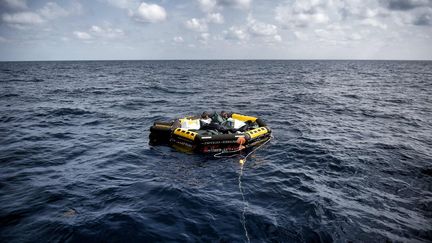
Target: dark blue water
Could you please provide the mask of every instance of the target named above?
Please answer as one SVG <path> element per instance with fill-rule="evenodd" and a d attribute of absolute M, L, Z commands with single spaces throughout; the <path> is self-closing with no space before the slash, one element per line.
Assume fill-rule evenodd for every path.
<path fill-rule="evenodd" d="M 386 241 L 427 242 L 432 240 L 432 62 L 372 61 L 122 61 L 96 62 L 36 62 L 0 63 L 0 242 L 45 242 L 49 241 L 102 242 L 198 241 L 203 242 L 244 242 L 249 237 L 251 242 L 381 242 Z M 149 128 L 155 120 L 168 120 L 174 117 L 199 113 L 205 110 L 229 110 L 262 117 L 272 129 L 275 139 L 253 155 L 244 165 L 241 180 L 244 199 L 239 188 L 240 165 L 237 158 L 217 159 L 201 155 L 183 154 L 167 147 L 152 147 L 148 145 Z"/>

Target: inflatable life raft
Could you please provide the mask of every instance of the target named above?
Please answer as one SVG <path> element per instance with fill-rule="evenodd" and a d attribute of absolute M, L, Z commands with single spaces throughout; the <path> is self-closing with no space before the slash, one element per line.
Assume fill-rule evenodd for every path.
<path fill-rule="evenodd" d="M 217 113 L 213 113 L 211 120 L 212 126 L 203 125 L 202 119 L 198 116 L 191 116 L 173 120 L 169 122 L 155 122 L 150 128 L 150 145 L 169 145 L 183 152 L 211 153 L 230 152 L 234 152 L 253 147 L 261 144 L 267 141 L 271 138 L 271 131 L 267 126 L 265 122 L 259 118 L 235 113 L 227 114 L 227 117 L 223 118 Z"/>

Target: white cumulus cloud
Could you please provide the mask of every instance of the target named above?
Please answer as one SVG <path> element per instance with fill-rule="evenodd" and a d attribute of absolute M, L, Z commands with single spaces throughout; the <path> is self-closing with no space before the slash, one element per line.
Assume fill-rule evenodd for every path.
<path fill-rule="evenodd" d="M 199 19 L 193 18 L 191 19 L 186 21 L 185 25 L 188 29 L 199 32 L 204 32 L 208 30 L 207 21 L 203 19 Z"/>
<path fill-rule="evenodd" d="M 329 22 L 328 12 L 324 10 L 325 5 L 322 2 L 314 0 L 297 0 L 291 4 L 281 5 L 276 8 L 276 14 L 275 19 L 281 24 L 285 26 L 292 27 L 306 27 L 310 25 L 324 24 Z"/>
<path fill-rule="evenodd" d="M 227 31 L 224 31 L 225 39 L 232 40 L 246 41 L 247 40 L 254 40 L 254 39 L 268 43 L 281 42 L 283 37 L 278 33 L 278 29 L 276 25 L 264 23 L 257 20 L 252 17 L 252 15 L 249 15 L 246 24 L 242 26 L 234 26 L 230 27 Z"/>
<path fill-rule="evenodd" d="M 198 39 L 202 44 L 207 44 L 209 39 L 210 39 L 210 34 L 208 33 L 201 33 Z"/>
<path fill-rule="evenodd" d="M 89 40 L 93 38 L 89 33 L 80 31 L 74 31 L 73 33 L 75 37 L 81 40 Z"/>
<path fill-rule="evenodd" d="M 274 41 L 278 42 L 282 42 L 282 37 L 279 35 L 274 35 L 273 38 Z"/>
<path fill-rule="evenodd" d="M 199 18 L 193 18 L 185 22 L 185 26 L 189 29 L 198 32 L 207 32 L 208 30 L 208 25 L 213 23 L 214 24 L 223 24 L 224 22 L 224 17 L 219 13 L 209 13 L 206 18 L 202 18 L 198 19 Z"/>
<path fill-rule="evenodd" d="M 249 37 L 248 31 L 244 29 L 245 28 L 235 26 L 231 26 L 227 31 L 224 31 L 225 38 L 227 39 L 243 41 L 247 40 Z"/>
<path fill-rule="evenodd" d="M 130 13 L 136 21 L 141 22 L 155 23 L 164 21 L 167 17 L 167 15 L 166 11 L 163 7 L 156 4 L 147 4 L 149 3 L 142 2 L 136 11 Z"/>
<path fill-rule="evenodd" d="M 184 40 L 182 36 L 175 36 L 173 39 L 174 42 L 176 43 L 180 43 L 184 42 Z"/>
<path fill-rule="evenodd" d="M 260 22 L 254 19 L 253 17 L 249 16 L 247 22 L 248 28 L 250 33 L 254 35 L 261 36 L 273 36 L 278 34 L 278 31 L 276 26 L 272 24 L 268 24 Z"/>
<path fill-rule="evenodd" d="M 224 17 L 219 13 L 209 13 L 207 17 L 207 21 L 210 23 L 220 24 L 224 23 Z"/>
<path fill-rule="evenodd" d="M 206 12 L 210 12 L 214 10 L 216 8 L 217 4 L 217 0 L 198 0 L 198 2 L 202 10 Z"/>

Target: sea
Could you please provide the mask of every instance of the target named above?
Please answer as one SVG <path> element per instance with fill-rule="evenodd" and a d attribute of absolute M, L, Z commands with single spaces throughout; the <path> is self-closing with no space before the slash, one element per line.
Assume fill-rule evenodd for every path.
<path fill-rule="evenodd" d="M 0 62 L 0 242 L 432 242 L 432 61 L 264 60 L 163 60 L 159 61 L 86 61 Z M 149 129 L 155 121 L 167 121 L 184 116 L 222 110 L 260 117 L 272 131 L 274 138 L 251 155 L 244 164 L 238 163 L 244 154 L 220 158 L 209 155 L 183 153 L 170 147 L 149 145 Z"/>

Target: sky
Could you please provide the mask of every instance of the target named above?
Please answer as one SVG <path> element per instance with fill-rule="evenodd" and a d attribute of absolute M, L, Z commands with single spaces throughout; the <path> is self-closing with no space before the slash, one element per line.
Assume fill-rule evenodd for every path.
<path fill-rule="evenodd" d="M 92 60 L 203 59 L 367 59 L 432 60 L 432 0 L 251 0 L 72 0 L 68 1 L 20 0 L 0 0 L 0 61 L 40 60 Z"/>

